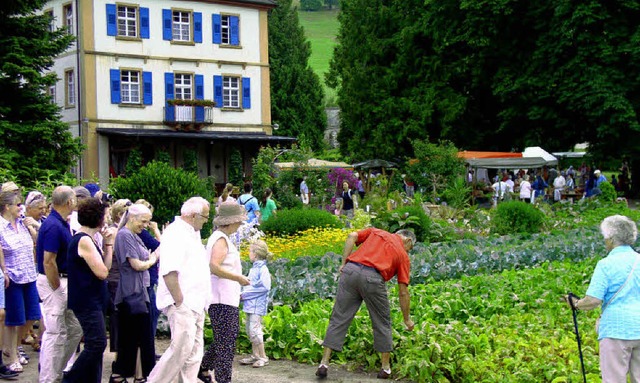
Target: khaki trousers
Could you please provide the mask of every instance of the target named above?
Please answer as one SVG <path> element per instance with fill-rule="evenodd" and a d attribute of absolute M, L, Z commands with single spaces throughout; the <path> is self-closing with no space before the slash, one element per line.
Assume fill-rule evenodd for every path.
<path fill-rule="evenodd" d="M 640 383 L 640 340 L 624 340 L 608 338 L 603 338 L 599 343 L 600 365 L 603 383 L 627 383 L 627 375 L 630 375 L 631 383 Z"/>
<path fill-rule="evenodd" d="M 40 355 L 40 366 L 39 383 L 61 383 L 63 369 L 75 351 L 83 335 L 82 329 L 74 313 L 67 308 L 67 278 L 61 278 L 59 288 L 55 291 L 51 288 L 45 275 L 39 274 L 36 281 L 36 285 L 42 304 L 45 331 L 43 334 Z"/>
<path fill-rule="evenodd" d="M 203 337 L 204 311 L 196 313 L 183 304 L 178 308 L 173 305 L 164 310 L 168 318 L 171 332 L 171 342 L 169 347 L 158 361 L 148 377 L 148 383 L 194 383 L 198 381 L 197 376 L 203 355 L 204 341 Z"/>

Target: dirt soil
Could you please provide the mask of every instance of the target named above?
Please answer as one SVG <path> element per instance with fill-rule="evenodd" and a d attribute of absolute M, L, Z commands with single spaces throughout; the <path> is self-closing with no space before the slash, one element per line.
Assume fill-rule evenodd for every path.
<path fill-rule="evenodd" d="M 352 372 L 341 366 L 331 365 L 328 378 L 324 380 L 319 380 L 314 376 L 317 365 L 303 364 L 285 360 L 270 360 L 270 365 L 263 368 L 253 368 L 249 366 L 241 366 L 238 361 L 245 355 L 237 355 L 233 368 L 233 383 L 273 383 L 298 382 L 302 383 L 313 382 L 330 382 L 369 383 L 380 382 L 376 377 L 376 373 Z M 31 346 L 25 346 L 25 350 L 30 356 L 29 364 L 24 367 L 24 372 L 20 374 L 16 382 L 25 383 L 38 383 L 38 353 L 31 350 Z M 104 355 L 103 376 L 102 382 L 107 383 L 111 372 L 111 365 L 115 354 L 107 351 Z M 156 344 L 157 352 L 161 353 L 169 346 L 169 339 L 157 339 Z"/>

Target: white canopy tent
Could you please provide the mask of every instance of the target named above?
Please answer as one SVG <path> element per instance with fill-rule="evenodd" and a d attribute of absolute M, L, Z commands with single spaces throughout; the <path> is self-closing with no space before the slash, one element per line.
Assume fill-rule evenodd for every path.
<path fill-rule="evenodd" d="M 526 147 L 523 153 L 523 158 L 540 157 L 544 159 L 546 163 L 542 165 L 557 165 L 558 163 L 557 158 L 540 147 Z"/>

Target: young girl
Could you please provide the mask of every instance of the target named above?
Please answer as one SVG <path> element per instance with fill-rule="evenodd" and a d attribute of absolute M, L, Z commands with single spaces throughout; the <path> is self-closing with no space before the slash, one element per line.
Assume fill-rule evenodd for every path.
<path fill-rule="evenodd" d="M 266 242 L 259 240 L 251 244 L 249 256 L 253 264 L 248 276 L 251 282 L 249 286 L 244 287 L 241 296 L 241 300 L 243 303 L 243 310 L 246 315 L 246 330 L 252 345 L 252 355 L 241 360 L 240 363 L 244 365 L 251 365 L 256 368 L 269 365 L 269 359 L 266 355 L 264 347 L 262 323 L 262 317 L 266 315 L 268 303 L 268 296 L 271 286 L 271 277 L 266 264 L 273 254 L 269 252 Z"/>

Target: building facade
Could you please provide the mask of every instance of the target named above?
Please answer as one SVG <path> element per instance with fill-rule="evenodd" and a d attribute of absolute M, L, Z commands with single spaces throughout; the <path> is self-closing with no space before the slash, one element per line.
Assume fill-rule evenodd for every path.
<path fill-rule="evenodd" d="M 123 174 L 127 159 L 132 150 L 140 150 L 144 160 L 151 160 L 160 150 L 168 153 L 175 167 L 182 166 L 186 158 L 197 158 L 199 175 L 215 177 L 217 183 L 226 183 L 231 150 L 240 150 L 246 171 L 250 171 L 250 160 L 261 145 L 291 142 L 291 138 L 272 136 L 269 73 L 267 12 L 276 5 L 273 0 L 145 0 L 121 2 L 100 0 L 53 0 L 42 10 L 52 16 L 52 28 L 65 28 L 77 37 L 76 42 L 63 54 L 58 57 L 52 69 L 58 74 L 59 82 L 49 91 L 63 109 L 62 116 L 75 135 L 81 137 L 86 147 L 78 172 L 85 179 L 96 175 L 104 185 L 111 176 Z"/>

